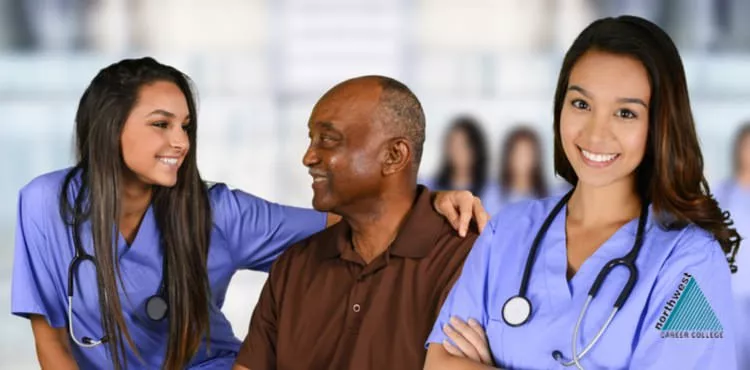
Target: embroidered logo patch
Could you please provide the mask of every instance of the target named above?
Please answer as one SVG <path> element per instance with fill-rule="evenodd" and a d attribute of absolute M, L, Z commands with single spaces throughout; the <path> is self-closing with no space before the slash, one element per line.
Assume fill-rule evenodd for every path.
<path fill-rule="evenodd" d="M 723 338 L 723 328 L 715 313 L 694 277 L 688 273 L 684 273 L 681 281 L 671 298 L 667 301 L 655 326 L 661 333 L 661 338 Z"/>

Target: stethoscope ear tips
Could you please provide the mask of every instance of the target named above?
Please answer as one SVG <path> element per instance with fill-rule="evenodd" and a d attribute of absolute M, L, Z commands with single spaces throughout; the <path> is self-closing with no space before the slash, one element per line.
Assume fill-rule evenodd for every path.
<path fill-rule="evenodd" d="M 556 361 L 560 361 L 562 358 L 562 353 L 558 350 L 556 350 L 552 352 L 552 356 Z"/>
<path fill-rule="evenodd" d="M 737 272 L 738 271 L 738 267 L 735 265 L 730 265 L 730 272 L 733 274 Z"/>

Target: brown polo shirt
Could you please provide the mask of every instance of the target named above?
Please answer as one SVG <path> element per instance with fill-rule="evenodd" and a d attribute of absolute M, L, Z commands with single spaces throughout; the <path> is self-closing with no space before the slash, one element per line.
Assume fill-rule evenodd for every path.
<path fill-rule="evenodd" d="M 347 222 L 341 222 L 291 247 L 274 263 L 252 317 L 248 333 L 236 361 L 252 370 L 289 369 L 338 369 L 375 370 L 422 369 L 425 356 L 425 343 L 443 302 L 461 271 L 461 267 L 477 236 L 476 230 L 471 230 L 465 238 L 460 238 L 448 222 L 432 208 L 429 191 L 420 185 L 416 201 L 389 249 L 367 265 L 354 250 L 351 241 L 351 230 Z"/>

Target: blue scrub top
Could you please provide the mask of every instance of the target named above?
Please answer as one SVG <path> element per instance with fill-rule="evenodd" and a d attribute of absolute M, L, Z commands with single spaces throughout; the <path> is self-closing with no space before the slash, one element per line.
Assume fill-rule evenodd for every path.
<path fill-rule="evenodd" d="M 737 319 L 738 365 L 740 369 L 750 369 L 750 188 L 742 186 L 733 180 L 728 180 L 715 188 L 715 196 L 722 209 L 730 212 L 735 228 L 742 238 L 741 247 L 737 253 L 736 260 L 738 267 L 738 272 L 732 275 L 732 284 L 736 308 Z"/>
<path fill-rule="evenodd" d="M 567 262 L 565 224 L 566 207 L 557 215 L 540 246 L 529 283 L 527 296 L 533 307 L 531 319 L 524 325 L 512 328 L 503 322 L 501 310 L 506 300 L 518 293 L 524 268 L 533 238 L 560 197 L 556 196 L 541 200 L 527 201 L 506 207 L 490 221 L 467 258 L 460 277 L 447 298 L 427 343 L 441 343 L 446 337 L 441 329 L 452 316 L 480 321 L 486 331 L 491 351 L 497 365 L 511 369 L 563 369 L 551 354 L 558 349 L 570 361 L 574 327 L 595 278 L 607 261 L 625 255 L 633 246 L 638 220 L 633 220 L 621 228 L 590 257 L 586 260 L 570 281 L 566 278 Z M 629 298 L 599 341 L 580 363 L 587 369 L 613 368 L 652 369 L 736 369 L 730 274 L 726 260 L 717 240 L 693 224 L 681 230 L 668 231 L 661 228 L 649 216 L 642 249 L 636 263 L 640 274 Z M 578 337 L 579 354 L 603 325 L 628 276 L 624 268 L 616 268 L 609 276 L 589 308 Z"/>
<path fill-rule="evenodd" d="M 202 346 L 189 367 L 205 369 L 227 369 L 231 367 L 241 343 L 234 335 L 230 324 L 221 311 L 228 285 L 234 273 L 239 269 L 267 271 L 272 263 L 289 245 L 325 228 L 326 215 L 315 211 L 275 204 L 219 183 L 210 187 L 209 196 L 213 214 L 213 226 L 208 258 L 208 272 L 212 293 L 210 320 L 211 327 L 210 354 Z M 67 328 L 67 287 L 68 267 L 75 254 L 72 237 L 60 217 L 59 196 L 63 180 L 68 170 L 60 170 L 35 178 L 20 191 L 17 221 L 12 287 L 12 314 L 24 317 L 35 314 L 44 316 L 53 328 Z M 123 282 L 120 293 L 124 315 L 129 331 L 145 362 L 141 363 L 130 350 L 126 356 L 130 368 L 160 368 L 165 356 L 168 331 L 168 320 L 154 323 L 145 316 L 145 300 L 157 292 L 161 281 L 162 253 L 159 243 L 159 234 L 153 212 L 149 206 L 132 245 L 128 247 L 120 234 L 118 253 Z M 73 313 L 74 331 L 78 340 L 85 336 L 98 339 L 102 337 L 95 272 L 92 263 L 81 263 L 74 284 Z M 106 354 L 106 344 L 91 348 L 81 348 L 70 340 L 73 354 L 81 369 L 108 369 L 110 363 Z M 84 249 L 89 255 L 94 255 L 89 225 L 85 223 L 81 235 Z M 80 182 L 76 181 L 73 191 L 77 191 Z"/>

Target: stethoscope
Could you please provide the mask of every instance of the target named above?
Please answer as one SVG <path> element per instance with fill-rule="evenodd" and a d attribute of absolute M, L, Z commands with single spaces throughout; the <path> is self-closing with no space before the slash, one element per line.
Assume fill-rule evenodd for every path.
<path fill-rule="evenodd" d="M 78 225 L 74 224 L 72 228 L 75 248 L 75 256 L 71 261 L 69 266 L 68 281 L 68 321 L 70 337 L 78 346 L 89 348 L 108 342 L 108 337 L 104 336 L 97 340 L 85 336 L 78 340 L 74 332 L 73 317 L 73 280 L 78 267 L 83 261 L 88 261 L 93 264 L 95 269 L 99 269 L 94 257 L 84 251 L 78 232 Z M 166 289 L 164 279 L 167 273 L 167 260 L 165 255 L 163 258 L 162 275 L 159 290 L 153 295 L 146 300 L 145 309 L 147 317 L 154 321 L 162 321 L 167 315 L 169 307 L 166 297 Z"/>
<path fill-rule="evenodd" d="M 580 362 L 599 340 L 610 324 L 615 315 L 628 299 L 638 278 L 638 271 L 635 262 L 643 244 L 643 239 L 648 212 L 648 202 L 644 201 L 641 211 L 636 236 L 633 247 L 625 256 L 613 259 L 606 263 L 598 275 L 590 289 L 587 298 L 576 323 L 572 339 L 572 361 L 566 361 L 558 349 L 551 354 L 558 362 L 567 367 L 575 365 L 578 369 L 583 369 Z M 583 320 L 591 302 L 598 292 L 609 273 L 617 266 L 626 267 L 629 273 L 628 279 L 621 292 L 614 304 L 611 314 L 589 344 L 578 355 L 577 346 L 578 334 Z M 557 204 L 547 217 L 534 239 L 527 259 L 523 276 L 518 294 L 508 299 L 503 306 L 502 311 L 503 320 L 510 326 L 515 327 L 523 325 L 531 318 L 532 306 L 527 296 L 528 284 L 539 246 L 554 219 L 572 195 L 574 189 L 568 192 Z"/>

